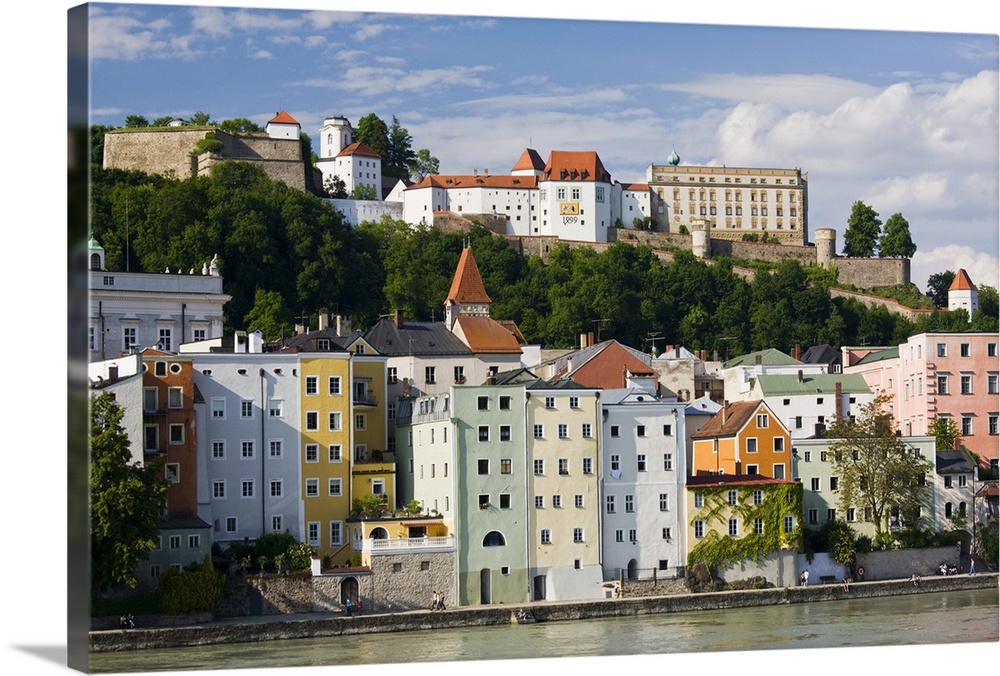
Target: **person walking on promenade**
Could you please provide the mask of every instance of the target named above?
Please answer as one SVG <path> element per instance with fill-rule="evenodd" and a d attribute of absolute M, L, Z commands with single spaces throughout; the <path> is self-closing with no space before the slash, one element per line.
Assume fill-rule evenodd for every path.
<path fill-rule="evenodd" d="M 351 599 L 347 596 L 344 603 L 347 616 L 352 617 L 352 608 Z"/>
<path fill-rule="evenodd" d="M 970 555 L 970 567 L 969 574 L 971 575 L 975 575 L 975 564 L 974 557 Z"/>

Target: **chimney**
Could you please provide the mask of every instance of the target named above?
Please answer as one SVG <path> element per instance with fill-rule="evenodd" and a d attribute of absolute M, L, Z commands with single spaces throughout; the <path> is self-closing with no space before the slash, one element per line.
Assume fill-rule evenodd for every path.
<path fill-rule="evenodd" d="M 396 328 L 398 329 L 402 328 L 403 321 L 403 317 L 402 312 L 399 308 L 394 311 L 394 323 Z"/>
<path fill-rule="evenodd" d="M 118 365 L 114 364 L 110 364 L 108 368 L 108 379 L 113 382 L 118 379 L 119 370 Z"/>
<path fill-rule="evenodd" d="M 842 385 L 840 381 L 836 381 L 834 386 L 835 406 L 835 420 L 840 420 L 844 419 L 843 410 Z"/>
<path fill-rule="evenodd" d="M 795 360 L 801 361 L 801 347 L 799 343 L 796 343 L 794 347 L 793 356 Z"/>
<path fill-rule="evenodd" d="M 594 339 L 594 333 L 590 331 L 587 335 L 587 347 L 592 346 L 595 344 Z"/>
<path fill-rule="evenodd" d="M 758 366 L 762 365 L 762 355 L 760 354 L 756 354 L 754 359 L 754 363 L 757 367 Z"/>
<path fill-rule="evenodd" d="M 587 336 L 585 333 L 581 333 L 580 336 L 580 340 L 579 345 L 580 349 L 586 348 L 587 346 Z"/>
<path fill-rule="evenodd" d="M 474 168 L 473 171 L 473 177 L 478 176 L 478 168 Z"/>
<path fill-rule="evenodd" d="M 318 315 L 318 330 L 325 330 L 328 326 L 328 314 L 324 312 L 320 312 Z"/>
<path fill-rule="evenodd" d="M 340 315 L 336 315 L 336 335 L 339 337 L 347 337 L 351 332 L 351 324 L 349 318 Z"/>
<path fill-rule="evenodd" d="M 484 168 L 484 176 L 488 176 L 488 168 Z"/>
<path fill-rule="evenodd" d="M 800 385 L 803 381 L 803 370 L 799 369 L 797 373 L 797 378 Z"/>
<path fill-rule="evenodd" d="M 723 417 L 722 420 L 724 426 L 727 422 L 728 414 L 728 408 L 729 404 L 728 400 L 724 400 L 722 410 Z"/>

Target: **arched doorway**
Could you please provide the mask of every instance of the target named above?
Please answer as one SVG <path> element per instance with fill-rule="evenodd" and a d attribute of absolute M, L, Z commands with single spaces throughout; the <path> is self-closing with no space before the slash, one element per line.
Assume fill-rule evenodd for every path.
<path fill-rule="evenodd" d="M 381 527 L 376 527 L 371 532 L 371 539 L 376 540 L 381 540 L 388 539 L 388 533 L 385 528 Z"/>
<path fill-rule="evenodd" d="M 637 580 L 639 575 L 638 562 L 634 559 L 629 561 L 627 569 L 627 580 Z"/>
<path fill-rule="evenodd" d="M 534 600 L 538 601 L 546 599 L 546 575 L 536 575 L 533 580 L 534 594 Z"/>
<path fill-rule="evenodd" d="M 480 603 L 484 605 L 491 604 L 491 572 L 489 568 L 483 568 L 480 573 Z"/>
<path fill-rule="evenodd" d="M 347 598 L 350 598 L 352 606 L 357 607 L 360 599 L 359 583 L 356 577 L 347 577 L 342 580 L 340 590 L 340 601 L 343 606 Z"/>

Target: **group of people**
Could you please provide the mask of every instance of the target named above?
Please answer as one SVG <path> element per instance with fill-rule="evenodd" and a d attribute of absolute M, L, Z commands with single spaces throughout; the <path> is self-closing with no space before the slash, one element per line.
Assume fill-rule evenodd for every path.
<path fill-rule="evenodd" d="M 444 593 L 435 590 L 433 591 L 432 610 L 445 610 Z"/>
<path fill-rule="evenodd" d="M 801 586 L 808 586 L 809 576 L 809 571 L 804 569 L 800 575 L 800 582 Z"/>
<path fill-rule="evenodd" d="M 130 629 L 135 627 L 134 615 L 130 613 L 129 614 L 121 616 L 119 621 L 119 625 L 121 629 Z"/>
<path fill-rule="evenodd" d="M 352 616 L 355 611 L 360 614 L 363 610 L 363 606 L 359 598 L 356 604 L 352 602 L 351 597 L 346 597 L 344 601 L 345 612 L 348 616 Z"/>

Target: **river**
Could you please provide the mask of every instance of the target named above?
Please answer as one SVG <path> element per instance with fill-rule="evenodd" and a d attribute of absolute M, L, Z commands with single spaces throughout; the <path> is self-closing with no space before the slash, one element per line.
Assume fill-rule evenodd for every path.
<path fill-rule="evenodd" d="M 537 657 L 578 657 L 712 653 L 740 651 L 947 644 L 949 654 L 974 654 L 961 652 L 958 644 L 1000 641 L 997 589 L 986 589 L 745 608 L 495 627 L 484 627 L 363 635 L 96 654 L 90 656 L 91 673 L 180 671 L 214 669 L 237 670 L 277 667 L 305 667 L 327 665 L 385 665 L 395 663 L 461 662 L 471 660 L 511 660 L 501 664 L 523 673 L 534 673 L 541 667 L 559 667 L 563 660 L 518 660 Z M 993 673 L 992 667 L 985 670 L 963 659 L 953 673 Z M 469 664 L 480 675 L 491 664 Z M 428 673 L 410 666 L 405 673 Z"/>

